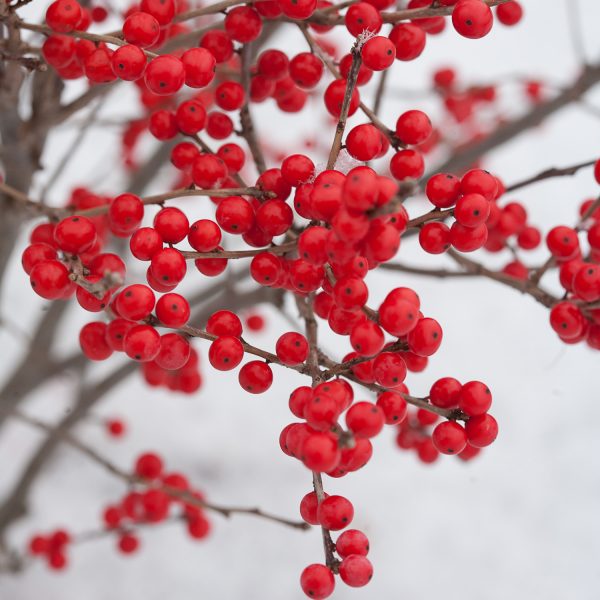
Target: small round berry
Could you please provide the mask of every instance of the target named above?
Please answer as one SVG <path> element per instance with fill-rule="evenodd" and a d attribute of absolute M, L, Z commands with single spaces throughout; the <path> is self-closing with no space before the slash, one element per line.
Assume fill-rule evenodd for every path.
<path fill-rule="evenodd" d="M 160 351 L 160 335 L 151 325 L 134 325 L 126 334 L 124 340 L 123 348 L 128 357 L 139 362 L 148 362 L 154 360 Z"/>
<path fill-rule="evenodd" d="M 498 434 L 498 426 L 496 420 L 490 414 L 485 414 L 479 416 L 471 417 L 466 423 L 465 427 L 468 443 L 472 446 L 479 448 L 487 446 L 494 442 Z"/>
<path fill-rule="evenodd" d="M 515 0 L 512 0 L 504 4 L 497 6 L 496 11 L 496 15 L 498 19 L 503 25 L 510 26 L 516 25 L 521 19 L 523 15 L 523 9 L 520 3 Z"/>
<path fill-rule="evenodd" d="M 151 480 L 158 479 L 161 475 L 163 471 L 163 460 L 156 454 L 148 452 L 140 455 L 136 461 L 134 469 L 135 470 L 135 474 L 142 478 Z"/>
<path fill-rule="evenodd" d="M 80 254 L 90 249 L 96 241 L 96 229 L 92 221 L 85 217 L 76 215 L 64 219 L 57 224 L 54 230 L 54 239 L 59 248 L 65 252 L 72 254 Z"/>
<path fill-rule="evenodd" d="M 246 391 L 253 394 L 258 394 L 263 393 L 269 389 L 273 380 L 273 374 L 269 365 L 263 361 L 257 360 L 245 364 L 240 370 L 238 377 L 239 382 L 242 388 Z"/>
<path fill-rule="evenodd" d="M 301 448 L 301 458 L 306 467 L 313 471 L 322 472 L 328 472 L 333 470 L 339 463 L 341 456 L 336 439 L 327 433 L 315 433 L 307 436 L 303 442 Z"/>
<path fill-rule="evenodd" d="M 243 346 L 241 342 L 238 338 L 230 336 L 222 336 L 213 341 L 209 349 L 209 360 L 211 364 L 215 369 L 223 371 L 231 370 L 238 366 L 243 358 L 244 352 Z"/>
<path fill-rule="evenodd" d="M 490 7 L 481 0 L 459 0 L 452 13 L 452 22 L 455 29 L 461 36 L 471 39 L 478 39 L 483 37 L 489 33 L 493 25 L 493 16 Z"/>
<path fill-rule="evenodd" d="M 440 453 L 450 455 L 459 453 L 466 447 L 467 441 L 467 437 L 464 427 L 453 421 L 446 421 L 437 425 L 433 431 L 432 436 L 433 444 Z"/>
<path fill-rule="evenodd" d="M 326 498 L 318 505 L 317 514 L 320 525 L 326 529 L 334 531 L 340 530 L 348 526 L 353 521 L 354 511 L 352 503 L 343 496 L 335 495 Z"/>
<path fill-rule="evenodd" d="M 176 93 L 183 85 L 185 81 L 185 69 L 181 60 L 173 55 L 164 55 L 153 59 L 146 68 L 145 75 L 145 80 L 146 84 L 151 91 L 158 95 L 170 95 Z"/>
<path fill-rule="evenodd" d="M 374 71 L 381 71 L 390 67 L 393 63 L 396 56 L 396 52 L 395 45 L 387 38 L 383 36 L 376 36 L 369 39 L 362 48 L 361 53 L 363 62 L 366 67 Z"/>
<path fill-rule="evenodd" d="M 461 388 L 458 403 L 458 407 L 469 416 L 478 416 L 484 414 L 490 409 L 492 402 L 492 395 L 489 389 L 484 383 L 477 381 L 471 381 L 464 384 Z"/>
<path fill-rule="evenodd" d="M 352 587 L 361 587 L 367 585 L 373 576 L 373 568 L 371 563 L 366 557 L 354 554 L 352 554 L 343 559 L 339 567 L 339 573 L 343 582 Z"/>
<path fill-rule="evenodd" d="M 382 409 L 378 406 L 369 402 L 357 402 L 350 407 L 346 414 L 346 424 L 356 437 L 363 438 L 370 438 L 376 436 L 382 429 L 385 423 L 385 417 Z"/>
<path fill-rule="evenodd" d="M 277 341 L 276 346 L 276 354 L 283 364 L 290 366 L 301 364 L 307 359 L 309 351 L 308 343 L 306 339 L 302 334 L 294 332 L 289 332 L 281 335 Z"/>
<path fill-rule="evenodd" d="M 336 542 L 336 550 L 341 558 L 345 558 L 351 555 L 367 556 L 370 548 L 368 537 L 362 532 L 355 529 L 349 529 L 340 534 Z"/>
<path fill-rule="evenodd" d="M 305 568 L 302 572 L 300 579 L 301 588 L 307 596 L 315 600 L 322 600 L 330 596 L 334 592 L 335 582 L 333 574 L 327 566 L 320 564 L 311 564 Z"/>
<path fill-rule="evenodd" d="M 426 34 L 422 28 L 412 24 L 401 23 L 395 26 L 389 34 L 389 38 L 396 47 L 396 59 L 403 61 L 410 61 L 415 59 L 420 56 L 424 49 L 426 44 Z"/>
<path fill-rule="evenodd" d="M 419 110 L 410 110 L 402 114 L 398 119 L 396 125 L 396 134 L 401 141 L 405 144 L 414 145 L 420 144 L 426 141 L 430 136 L 432 132 L 432 125 L 428 116 L 423 112 Z"/>
<path fill-rule="evenodd" d="M 71 284 L 69 277 L 69 272 L 63 263 L 57 260 L 44 260 L 35 264 L 30 271 L 30 283 L 34 291 L 43 298 L 50 300 L 54 300 L 64 297 Z"/>
<path fill-rule="evenodd" d="M 429 396 L 430 402 L 435 406 L 442 408 L 455 408 L 458 404 L 462 387 L 459 381 L 450 377 L 445 377 L 438 380 L 431 386 Z"/>

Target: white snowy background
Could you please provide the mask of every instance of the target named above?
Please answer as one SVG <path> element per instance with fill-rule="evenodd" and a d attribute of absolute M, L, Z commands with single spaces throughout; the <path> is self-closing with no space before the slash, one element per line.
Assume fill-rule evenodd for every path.
<path fill-rule="evenodd" d="M 375 455 L 368 467 L 343 479 L 325 481 L 327 492 L 345 494 L 355 505 L 355 526 L 369 535 L 375 574 L 370 586 L 357 591 L 338 582 L 335 599 L 384 598 L 466 600 L 497 600 L 529 598 L 594 600 L 600 597 L 600 460 L 600 371 L 596 351 L 562 345 L 549 327 L 547 310 L 519 293 L 488 280 L 434 280 L 386 272 L 368 275 L 374 306 L 393 285 L 415 286 L 426 313 L 442 322 L 445 342 L 425 373 L 409 376 L 410 391 L 422 396 L 437 377 L 451 375 L 463 380 L 482 379 L 490 386 L 501 433 L 496 443 L 470 464 L 445 456 L 429 467 L 396 448 L 391 428 L 374 440 Z M 74 433 L 126 469 L 141 451 L 155 449 L 165 457 L 168 468 L 186 473 L 216 503 L 255 506 L 296 518 L 300 498 L 311 488 L 309 471 L 281 453 L 277 442 L 280 429 L 291 420 L 287 405 L 288 394 L 302 379 L 276 366 L 274 386 L 262 396 L 248 396 L 238 387 L 236 374 L 209 371 L 206 345 L 199 341 L 205 384 L 192 398 L 148 388 L 136 374 L 102 401 L 93 414 L 124 417 L 130 429 L 123 441 L 111 441 L 96 423 L 82 423 Z M 323 561 L 320 531 L 301 532 L 243 515 L 227 520 L 214 514 L 212 536 L 203 542 L 190 541 L 179 523 L 149 528 L 141 532 L 142 548 L 135 556 L 122 557 L 111 537 L 71 549 L 69 570 L 56 575 L 38 561 L 20 575 L 0 578 L 0 599 L 80 600 L 148 600 L 204 598 L 303 599 L 297 578 L 306 564 Z M 575 77 L 580 63 L 567 16 L 571 1 L 524 0 L 526 18 L 516 29 L 497 26 L 481 41 L 463 40 L 450 27 L 442 36 L 431 37 L 420 60 L 394 65 L 389 90 L 424 90 L 434 70 L 441 65 L 455 65 L 464 81 L 479 83 L 528 76 L 568 85 Z M 10 544 L 23 547 L 31 533 L 64 526 L 75 532 L 97 528 L 102 506 L 121 497 L 123 485 L 68 446 L 63 446 L 35 486 L 29 516 L 10 529 Z M 575 104 L 489 156 L 486 166 L 510 184 L 550 166 L 564 166 L 600 156 L 599 118 Z M 579 202 L 599 193 L 589 168 L 574 177 L 547 181 L 523 190 L 515 197 L 526 204 L 532 222 L 547 230 L 556 223 L 574 224 Z M 71 187 L 90 181 L 107 194 L 116 192 L 123 178 L 109 169 L 110 155 L 119 156 L 115 131 L 101 127 L 88 136 L 76 160 L 49 195 L 60 203 Z M 282 115 L 270 101 L 252 111 L 272 146 L 299 149 L 298 140 L 310 134 L 329 144 L 314 104 L 300 115 Z M 27 426 L 12 422 L 0 435 L 0 497 L 8 491 L 40 437 Z M 2 301 L 1 312 L 29 330 L 45 306 L 34 297 L 16 259 Z M 63 379 L 41 389 L 24 405 L 27 411 L 53 421 L 68 407 L 75 382 Z M 594 0 L 578 1 L 585 53 L 590 61 L 600 59 L 600 4 Z M 271 350 L 278 335 L 291 327 L 280 315 L 265 306 L 266 331 L 246 336 L 252 342 Z M 398 94 L 384 103 L 383 120 L 390 124 L 405 109 L 428 107 L 435 122 L 436 106 Z M 16 335 L 1 329 L 2 371 L 7 373 L 25 347 Z M 44 161 L 50 173 L 78 128 L 67 128 L 52 139 Z M 74 307 L 69 327 L 62 330 L 56 351 L 74 349 L 78 330 L 87 317 Z M 123 87 L 102 109 L 105 116 L 137 113 L 135 104 Z M 442 258 L 423 255 L 413 240 L 402 245 L 398 258 L 431 267 L 445 264 Z M 305 45 L 291 26 L 273 38 L 272 46 L 293 55 Z M 514 85 L 502 86 L 506 115 L 524 110 L 522 95 Z M 347 348 L 332 336 L 323 335 L 324 346 L 339 359 Z M 121 355 L 95 368 L 99 377 L 120 362 Z M 530 255 L 531 265 L 545 260 L 544 250 Z M 600 89 L 585 98 L 600 108 Z M 162 190 L 170 181 L 166 174 L 153 184 Z M 495 266 L 509 259 L 481 255 Z M 555 274 L 548 274 L 543 283 L 556 289 Z M 187 203 L 191 215 L 210 214 Z M 338 39 L 349 48 L 352 40 L 343 33 Z M 193 272 L 191 287 L 205 284 Z M 32 6 L 29 13 L 40 16 L 40 7 Z M 143 273 L 139 267 L 131 281 Z"/>

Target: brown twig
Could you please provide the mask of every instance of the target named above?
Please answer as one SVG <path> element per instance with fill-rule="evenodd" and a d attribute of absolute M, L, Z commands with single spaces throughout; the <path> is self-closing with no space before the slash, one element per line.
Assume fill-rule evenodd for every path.
<path fill-rule="evenodd" d="M 299 529 L 307 529 L 311 527 L 305 522 L 294 521 L 274 515 L 257 508 L 222 506 L 198 498 L 193 493 L 166 485 L 162 485 L 160 489 L 170 496 L 183 501 L 189 504 L 215 512 L 227 517 L 237 514 L 244 514 L 251 515 Z M 68 432 L 62 432 L 61 440 L 79 451 L 108 472 L 128 484 L 143 484 L 145 481 L 119 467 L 90 446 L 86 444 Z M 15 409 L 9 415 L 36 428 L 46 432 L 53 432 L 53 427 L 41 420 L 28 415 L 21 411 Z"/>
<path fill-rule="evenodd" d="M 598 159 L 594 159 L 580 163 L 567 167 L 559 168 L 555 167 L 546 169 L 535 175 L 506 187 L 506 192 L 512 192 L 516 190 L 530 185 L 546 179 L 565 176 L 571 176 L 575 174 L 580 170 L 587 167 L 593 166 Z"/>
<path fill-rule="evenodd" d="M 242 82 L 245 92 L 245 100 L 240 112 L 241 136 L 245 139 L 253 158 L 257 170 L 261 175 L 266 169 L 266 162 L 256 134 L 253 120 L 251 115 L 249 106 L 250 100 L 250 89 L 251 59 L 252 57 L 250 44 L 245 44 L 242 49 L 241 53 L 242 67 Z"/>
<path fill-rule="evenodd" d="M 180 251 L 186 260 L 193 260 L 207 258 L 219 258 L 232 259 L 251 258 L 264 252 L 268 252 L 272 254 L 279 255 L 289 253 L 297 248 L 297 242 L 289 242 L 279 245 L 274 245 L 262 248 L 257 248 L 253 250 L 229 251 L 224 250 L 209 252 Z"/>
<path fill-rule="evenodd" d="M 361 51 L 362 44 L 359 37 L 351 49 L 352 62 L 346 83 L 346 88 L 332 146 L 329 155 L 327 163 L 327 169 L 334 169 L 341 147 L 352 98 L 355 90 L 359 70 L 362 62 Z"/>

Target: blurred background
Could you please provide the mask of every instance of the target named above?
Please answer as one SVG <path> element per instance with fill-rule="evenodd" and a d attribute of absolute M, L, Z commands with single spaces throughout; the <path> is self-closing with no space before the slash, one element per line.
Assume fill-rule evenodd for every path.
<path fill-rule="evenodd" d="M 443 376 L 486 381 L 492 391 L 500 432 L 498 440 L 468 464 L 447 456 L 428 466 L 396 446 L 393 427 L 374 439 L 375 455 L 367 467 L 342 479 L 325 479 L 325 491 L 346 495 L 355 506 L 354 526 L 369 535 L 375 575 L 368 587 L 356 590 L 338 584 L 334 598 L 386 598 L 467 600 L 539 597 L 550 600 L 599 598 L 600 502 L 600 372 L 597 353 L 582 344 L 570 348 L 559 341 L 548 324 L 548 311 L 531 298 L 492 281 L 475 278 L 442 280 L 381 271 L 368 276 L 374 306 L 396 285 L 417 289 L 425 313 L 440 321 L 445 341 L 425 372 L 408 376 L 407 383 L 413 395 L 426 395 L 433 380 Z M 141 451 L 154 450 L 164 456 L 169 469 L 183 472 L 216 503 L 258 507 L 296 519 L 300 498 L 311 489 L 310 472 L 279 450 L 278 433 L 292 419 L 286 404 L 290 391 L 305 380 L 275 366 L 275 382 L 267 393 L 254 397 L 239 389 L 236 372 L 218 373 L 208 367 L 207 345 L 196 339 L 203 378 L 201 390 L 190 397 L 146 386 L 137 370 L 99 400 L 73 433 L 126 470 Z M 178 523 L 142 530 L 140 551 L 131 557 L 118 554 L 111 536 L 71 549 L 69 569 L 57 575 L 35 561 L 20 573 L 0 575 L 0 598 L 26 600 L 43 593 L 46 600 L 157 600 L 166 597 L 300 599 L 299 574 L 307 564 L 324 560 L 319 530 L 298 531 L 248 516 L 213 517 L 210 538 L 192 542 Z M 595 0 L 524 0 L 525 18 L 516 28 L 495 25 L 490 35 L 477 41 L 460 38 L 452 28 L 428 40 L 424 54 L 414 62 L 393 65 L 380 117 L 390 126 L 405 109 L 423 108 L 441 128 L 445 118 L 439 101 L 428 92 L 435 69 L 452 66 L 464 84 L 498 84 L 498 99 L 490 120 L 515 117 L 529 110 L 522 81 L 543 80 L 547 97 L 572 84 L 585 62 L 600 61 L 600 6 Z M 26 518 L 14 521 L 4 533 L 6 548 L 23 549 L 32 533 L 63 527 L 75 532 L 99 528 L 102 507 L 123 495 L 123 484 L 66 445 L 58 446 L 31 487 Z M 600 85 L 584 97 L 486 156 L 483 164 L 509 185 L 551 166 L 565 166 L 600 157 Z M 18 261 L 32 224 L 21 231 L 3 285 L 0 309 L 0 371 L 6 381 L 26 354 L 35 325 L 49 307 L 32 293 Z M 90 127 L 68 167 L 46 193 L 50 203 L 64 204 L 74 186 L 87 185 L 99 193 L 119 194 L 128 178 L 119 164 L 119 126 Z M 316 96 L 299 115 L 279 112 L 271 100 L 252 109 L 262 141 L 276 153 L 305 151 L 322 164 L 334 132 Z M 572 177 L 548 180 L 523 189 L 513 197 L 526 205 L 530 221 L 546 232 L 555 224 L 575 224 L 580 202 L 599 193 L 589 168 Z M 26 395 L 19 407 L 53 424 L 66 415 L 80 392 L 121 366 L 124 357 L 114 355 L 107 362 L 62 375 Z M 43 437 L 29 426 L 8 418 L 0 431 L 0 502 L 8 497 Z M 79 131 L 77 115 L 51 134 L 30 194 L 37 199 Z M 92 319 L 74 304 L 61 319 L 53 343 L 39 347 L 40 355 L 68 356 L 76 349 L 79 326 Z M 243 315 L 259 313 L 266 321 L 263 331 L 246 333 L 247 341 L 270 350 L 280 334 L 293 327 L 281 313 L 267 304 L 242 310 Z M 139 108 L 133 86 L 121 86 L 93 109 L 103 121 L 137 117 Z M 403 242 L 397 260 L 426 267 L 453 266 L 443 258 L 423 254 L 414 238 Z M 275 32 L 267 44 L 292 56 L 307 45 L 291 24 Z M 347 352 L 347 342 L 322 330 L 322 347 L 339 360 Z M 120 440 L 111 439 L 97 420 L 122 417 L 128 433 Z M 211 214 L 211 208 L 191 199 L 177 203 L 193 219 Z M 147 189 L 147 193 L 163 192 L 172 183 L 173 173 L 167 166 Z M 476 259 L 500 269 L 511 257 L 479 252 Z M 192 272 L 183 288 L 191 293 L 213 283 Z M 330 35 L 342 54 L 351 49 L 351 36 L 341 31 Z M 24 14 L 39 22 L 47 4 L 33 2 Z M 128 271 L 128 284 L 145 278 L 139 262 Z M 547 258 L 544 248 L 527 256 L 528 265 L 539 265 Z M 555 271 L 542 280 L 547 288 L 560 293 Z M 408 204 L 411 216 L 427 210 L 424 200 Z M 76 97 L 82 88 L 76 82 L 67 86 L 66 97 Z M 155 148 L 150 138 L 139 150 L 141 160 Z M 376 80 L 360 94 L 372 99 Z M 290 302 L 285 311 L 294 319 L 296 310 Z M 236 288 L 236 294 L 249 289 L 247 281 Z M 38 366 L 33 360 L 26 366 L 33 374 Z M 349 124 L 363 122 L 358 112 Z"/>

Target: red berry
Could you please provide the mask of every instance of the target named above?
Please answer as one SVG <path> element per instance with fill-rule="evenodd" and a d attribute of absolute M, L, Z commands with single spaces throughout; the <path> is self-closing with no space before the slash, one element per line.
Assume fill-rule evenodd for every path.
<path fill-rule="evenodd" d="M 479 448 L 490 445 L 496 439 L 498 432 L 498 426 L 496 420 L 490 414 L 485 414 L 483 415 L 471 417 L 466 423 L 465 427 L 468 443 L 472 446 Z"/>
<path fill-rule="evenodd" d="M 364 65 L 368 68 L 374 71 L 381 71 L 387 69 L 392 65 L 396 55 L 396 49 L 391 40 L 383 36 L 376 36 L 369 39 L 364 45 L 361 50 L 361 54 Z"/>
<path fill-rule="evenodd" d="M 376 436 L 382 429 L 385 422 L 385 417 L 382 409 L 378 406 L 369 402 L 359 402 L 352 405 L 346 414 L 346 423 L 349 429 L 359 438 L 370 438 Z"/>
<path fill-rule="evenodd" d="M 318 506 L 317 513 L 318 520 L 322 527 L 326 529 L 335 531 L 340 530 L 346 527 L 352 522 L 354 514 L 354 510 L 351 502 L 344 497 L 337 495 L 326 497 Z"/>
<path fill-rule="evenodd" d="M 307 596 L 315 600 L 322 600 L 330 596 L 334 592 L 335 582 L 333 574 L 329 568 L 321 564 L 311 564 L 303 570 L 300 578 L 300 582 L 302 589 Z"/>
<path fill-rule="evenodd" d="M 465 430 L 461 425 L 453 421 L 446 421 L 437 425 L 434 430 L 432 436 L 433 443 L 437 450 L 443 454 L 458 454 L 466 447 L 467 437 Z"/>
<path fill-rule="evenodd" d="M 164 55 L 153 59 L 146 68 L 145 75 L 145 80 L 146 84 L 151 91 L 158 95 L 170 95 L 176 93 L 183 85 L 185 81 L 185 69 L 181 60 L 173 55 Z"/>
<path fill-rule="evenodd" d="M 361 531 L 354 529 L 349 529 L 340 534 L 336 542 L 336 551 L 342 559 L 352 555 L 366 556 L 370 549 L 368 537 Z"/>
<path fill-rule="evenodd" d="M 343 582 L 352 587 L 361 587 L 366 585 L 371 579 L 373 575 L 373 568 L 371 563 L 366 557 L 354 554 L 352 554 L 343 559 L 339 567 L 339 573 Z"/>
<path fill-rule="evenodd" d="M 474 39 L 478 39 L 483 37 L 488 34 L 492 27 L 493 23 L 493 17 L 491 9 L 481 0 L 459 0 L 452 13 L 452 22 L 455 29 L 459 34 L 467 38 Z"/>
<path fill-rule="evenodd" d="M 123 348 L 128 357 L 140 362 L 148 362 L 155 359 L 160 350 L 160 335 L 151 325 L 134 325 L 126 334 L 124 340 Z"/>
<path fill-rule="evenodd" d="M 72 216 L 64 219 L 57 224 L 54 230 L 54 239 L 59 248 L 65 252 L 72 254 L 80 254 L 90 249 L 96 240 L 96 228 L 90 219 L 82 216 Z"/>
<path fill-rule="evenodd" d="M 137 458 L 135 465 L 135 474 L 142 478 L 151 480 L 158 479 L 161 475 L 163 471 L 163 461 L 157 454 L 151 453 L 144 453 Z"/>
<path fill-rule="evenodd" d="M 213 341 L 209 349 L 209 360 L 212 366 L 217 370 L 226 371 L 233 369 L 238 366 L 243 358 L 244 352 L 243 346 L 238 338 L 230 336 L 223 336 Z"/>
<path fill-rule="evenodd" d="M 50 28 L 57 32 L 62 33 L 70 32 L 77 29 L 82 19 L 82 10 L 80 5 L 74 0 L 55 0 L 48 8 L 45 16 L 46 22 Z"/>
<path fill-rule="evenodd" d="M 396 59 L 403 61 L 408 61 L 413 60 L 419 56 L 424 50 L 426 42 L 426 34 L 419 26 L 402 23 L 395 26 L 389 34 L 389 38 L 396 47 Z"/>
<path fill-rule="evenodd" d="M 255 360 L 245 364 L 240 370 L 238 377 L 241 387 L 246 391 L 250 393 L 257 394 L 263 393 L 270 388 L 273 380 L 273 374 L 271 369 L 267 363 L 259 360 Z"/>
<path fill-rule="evenodd" d="M 294 332 L 289 332 L 280 336 L 276 344 L 276 354 L 283 364 L 288 365 L 297 365 L 302 363 L 307 359 L 309 350 L 307 339 L 302 334 Z"/>
<path fill-rule="evenodd" d="M 428 116 L 423 112 L 419 110 L 411 110 L 402 114 L 398 119 L 396 125 L 396 134 L 401 141 L 405 144 L 414 145 L 420 144 L 426 141 L 432 133 L 432 125 Z"/>
<path fill-rule="evenodd" d="M 104 360 L 112 354 L 113 350 L 107 342 L 107 327 L 105 323 L 99 322 L 93 322 L 85 325 L 80 331 L 79 340 L 83 352 L 90 360 Z"/>
<path fill-rule="evenodd" d="M 496 15 L 498 19 L 503 25 L 510 26 L 516 25 L 521 19 L 523 14 L 523 10 L 521 4 L 514 0 L 513 0 L 496 7 Z"/>
<path fill-rule="evenodd" d="M 123 25 L 123 37 L 128 43 L 143 48 L 150 47 L 158 40 L 160 33 L 160 25 L 156 18 L 145 12 L 135 12 L 126 18 Z"/>

